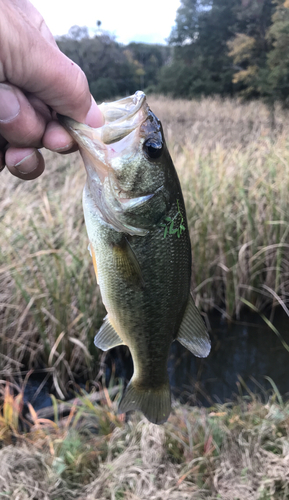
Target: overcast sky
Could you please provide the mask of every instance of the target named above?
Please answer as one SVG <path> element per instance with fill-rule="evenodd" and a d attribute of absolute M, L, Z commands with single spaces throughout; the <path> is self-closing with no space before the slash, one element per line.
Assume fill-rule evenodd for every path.
<path fill-rule="evenodd" d="M 165 43 L 165 39 L 169 36 L 171 29 L 174 24 L 177 10 L 180 4 L 180 0 L 145 0 L 141 1 L 135 0 L 82 0 L 78 1 L 66 0 L 32 0 L 32 2 L 42 15 L 51 31 L 54 36 L 66 34 L 72 25 L 86 26 L 92 29 L 96 27 L 96 20 L 102 21 L 102 28 L 114 34 L 118 42 L 126 44 L 132 41 L 140 41 L 148 43 Z"/>

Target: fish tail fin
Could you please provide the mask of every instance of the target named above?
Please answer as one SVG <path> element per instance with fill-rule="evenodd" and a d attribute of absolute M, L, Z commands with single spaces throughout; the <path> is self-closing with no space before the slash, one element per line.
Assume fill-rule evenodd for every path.
<path fill-rule="evenodd" d="M 124 413 L 131 410 L 138 410 L 142 412 L 149 421 L 155 424 L 162 424 L 168 419 L 171 409 L 171 398 L 169 382 L 162 385 L 160 387 L 147 389 L 147 388 L 138 387 L 135 381 L 131 380 L 119 404 L 119 413 Z"/>

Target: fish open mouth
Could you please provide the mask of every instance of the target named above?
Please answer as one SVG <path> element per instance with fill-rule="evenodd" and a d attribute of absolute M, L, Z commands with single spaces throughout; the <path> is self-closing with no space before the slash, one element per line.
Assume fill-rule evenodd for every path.
<path fill-rule="evenodd" d="M 139 152 L 155 150 L 155 146 L 162 147 L 162 136 L 160 122 L 152 113 L 147 103 L 145 94 L 141 91 L 137 91 L 134 95 L 111 103 L 103 103 L 99 107 L 104 117 L 104 126 L 97 128 L 92 128 L 87 125 L 79 123 L 68 117 L 58 115 L 59 122 L 63 125 L 77 143 L 81 153 L 87 173 L 89 186 L 94 195 L 95 203 L 105 221 L 109 223 L 118 231 L 125 231 L 131 234 L 145 235 L 148 231 L 143 228 L 132 227 L 124 222 L 125 214 L 139 207 L 151 199 L 156 194 L 149 190 L 145 192 L 134 190 L 129 190 L 127 184 L 120 186 L 117 172 L 123 168 L 124 162 L 130 163 Z M 148 136 L 150 137 L 149 143 L 146 148 L 142 148 Z"/>
<path fill-rule="evenodd" d="M 143 121 L 147 118 L 148 114 L 149 108 L 146 102 L 146 95 L 141 91 L 137 91 L 134 95 L 111 103 L 102 103 L 99 107 L 104 117 L 104 125 L 96 129 L 90 127 L 65 116 L 57 115 L 60 123 L 68 130 L 70 134 L 78 144 L 80 148 L 82 147 L 86 149 L 91 147 L 90 140 L 93 144 L 94 149 L 103 149 L 104 146 L 119 142 L 133 131 L 137 129 Z"/>
<path fill-rule="evenodd" d="M 104 126 L 97 128 L 92 128 L 87 125 L 78 122 L 68 117 L 57 114 L 58 120 L 70 134 L 77 143 L 84 161 L 88 176 L 94 174 L 98 175 L 100 182 L 103 182 L 108 173 L 111 158 L 118 156 L 123 155 L 128 151 L 133 152 L 138 146 L 141 126 L 147 119 L 151 112 L 147 103 L 145 94 L 141 91 L 137 91 L 134 95 L 125 98 L 111 103 L 102 103 L 99 107 L 104 117 Z"/>
<path fill-rule="evenodd" d="M 119 141 L 128 135 L 140 125 L 141 121 L 145 120 L 147 116 L 148 106 L 146 103 L 146 97 L 144 93 L 138 90 L 134 95 L 111 103 L 102 103 L 99 107 L 105 119 L 105 123 L 101 128 L 101 139 L 106 144 L 110 144 Z"/>

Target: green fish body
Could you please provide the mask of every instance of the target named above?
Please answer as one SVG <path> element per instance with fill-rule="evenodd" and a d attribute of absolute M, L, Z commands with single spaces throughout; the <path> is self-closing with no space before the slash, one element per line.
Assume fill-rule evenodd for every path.
<path fill-rule="evenodd" d="M 142 92 L 137 92 L 134 96 L 109 104 L 101 105 L 105 120 L 104 126 L 99 129 L 92 129 L 65 117 L 59 118 L 78 143 L 87 170 L 87 180 L 83 194 L 83 205 L 86 224 L 94 266 L 103 301 L 108 314 L 95 338 L 95 345 L 104 351 L 123 343 L 129 347 L 134 365 L 134 374 L 119 405 L 119 411 L 141 410 L 150 421 L 159 424 L 167 421 L 171 408 L 171 400 L 167 369 L 167 364 L 171 342 L 177 340 L 198 357 L 206 357 L 210 350 L 210 341 L 203 322 L 190 293 L 191 265 L 191 249 L 184 202 L 178 177 L 165 143 L 160 122 L 151 111 Z"/>

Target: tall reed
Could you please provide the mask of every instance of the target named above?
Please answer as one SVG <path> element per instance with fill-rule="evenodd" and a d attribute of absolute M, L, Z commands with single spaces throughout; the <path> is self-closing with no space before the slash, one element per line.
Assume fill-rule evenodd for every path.
<path fill-rule="evenodd" d="M 98 355 L 96 349 L 92 349 L 93 339 L 105 313 L 98 290 L 90 257 L 87 248 L 87 239 L 81 205 L 81 194 L 84 181 L 84 173 L 78 158 L 62 158 L 51 154 L 47 156 L 47 173 L 36 182 L 25 183 L 13 178 L 6 172 L 1 175 L 4 194 L 1 198 L 2 218 L 1 222 L 0 279 L 0 316 L 1 336 L 0 373 L 16 373 L 28 366 L 33 369 L 44 367 L 49 369 L 59 396 L 64 397 L 68 392 L 68 382 L 73 381 L 75 375 L 88 379 L 93 377 L 97 368 Z"/>
<path fill-rule="evenodd" d="M 199 102 L 171 101 L 161 98 L 151 102 L 152 107 L 163 121 L 173 159 L 179 174 L 185 198 L 192 245 L 193 269 L 192 285 L 198 301 L 205 310 L 215 307 L 225 309 L 227 316 L 239 315 L 245 298 L 259 308 L 276 304 L 276 293 L 284 305 L 288 301 L 289 285 L 289 137 L 289 125 L 286 113 L 279 109 L 277 113 L 276 130 L 272 132 L 269 127 L 269 116 L 265 107 L 260 103 L 241 104 L 236 101 L 205 99 Z"/>
<path fill-rule="evenodd" d="M 191 238 L 193 263 L 192 286 L 198 304 L 205 310 L 216 308 L 223 310 L 228 317 L 239 315 L 245 299 L 259 309 L 280 302 L 286 307 L 289 291 L 289 141 L 289 115 L 277 109 L 275 132 L 270 131 L 267 110 L 261 103 L 241 104 L 237 101 L 206 99 L 199 101 L 172 101 L 166 98 L 151 96 L 148 100 L 155 113 L 162 120 L 169 148 L 179 174 L 185 197 Z M 87 248 L 88 244 L 81 205 L 81 195 L 86 173 L 77 154 L 62 157 L 46 152 L 47 170 L 40 179 L 26 183 L 15 178 L 5 171 L 1 173 L 0 202 L 0 375 L 7 376 L 18 373 L 27 367 L 36 368 L 46 367 L 53 378 L 55 387 L 60 397 L 66 396 L 69 382 L 79 376 L 86 379 L 96 375 L 98 355 L 93 343 L 95 333 L 105 312 L 101 302 L 90 257 Z"/>

